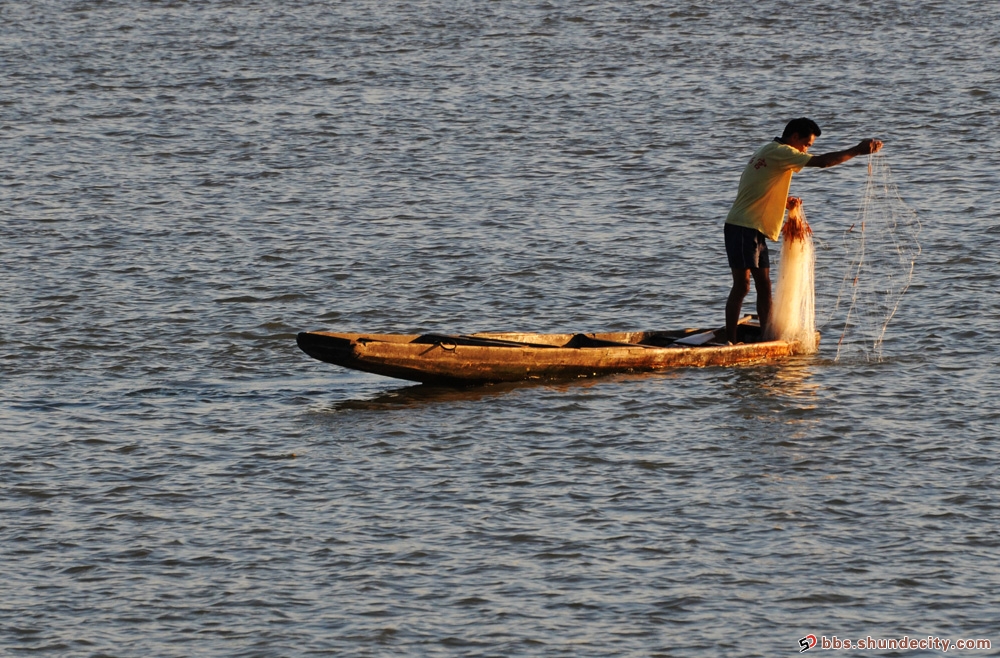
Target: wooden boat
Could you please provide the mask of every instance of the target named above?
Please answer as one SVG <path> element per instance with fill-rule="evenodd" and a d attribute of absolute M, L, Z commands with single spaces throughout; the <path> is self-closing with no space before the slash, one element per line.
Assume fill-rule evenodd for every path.
<path fill-rule="evenodd" d="M 430 384 L 457 386 L 530 380 L 590 377 L 619 372 L 643 372 L 690 366 L 723 366 L 752 363 L 791 356 L 802 351 L 798 342 L 760 340 L 760 327 L 747 316 L 739 324 L 739 344 L 731 345 L 725 341 L 725 329 L 563 334 L 545 334 L 506 332 L 459 335 L 425 334 L 420 335 L 339 333 L 320 331 L 298 333 L 297 345 L 312 358 L 344 367 L 396 378 Z"/>

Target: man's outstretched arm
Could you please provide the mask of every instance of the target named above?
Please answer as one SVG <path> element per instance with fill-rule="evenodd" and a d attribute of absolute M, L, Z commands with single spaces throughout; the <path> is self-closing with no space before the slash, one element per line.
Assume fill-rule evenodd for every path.
<path fill-rule="evenodd" d="M 878 152 L 884 144 L 880 141 L 875 139 L 867 139 L 862 141 L 857 145 L 849 149 L 817 155 L 813 156 L 805 166 L 810 167 L 826 168 L 841 164 L 859 155 L 865 155 Z"/>

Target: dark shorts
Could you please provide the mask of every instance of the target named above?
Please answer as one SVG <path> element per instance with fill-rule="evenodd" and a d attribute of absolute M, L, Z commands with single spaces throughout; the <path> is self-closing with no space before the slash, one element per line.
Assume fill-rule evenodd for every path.
<path fill-rule="evenodd" d="M 724 226 L 725 244 L 730 269 L 769 269 L 769 253 L 765 236 L 758 230 L 726 223 Z"/>

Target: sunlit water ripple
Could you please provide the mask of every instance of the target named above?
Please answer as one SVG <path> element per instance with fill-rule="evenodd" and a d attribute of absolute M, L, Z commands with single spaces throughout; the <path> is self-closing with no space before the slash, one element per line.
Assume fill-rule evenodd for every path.
<path fill-rule="evenodd" d="M 997 468 L 998 245 L 1000 6 L 973 2 L 839 3 L 806 9 L 785 3 L 480 3 L 166 2 L 41 0 L 0 5 L 0 252 L 5 271 L 0 280 L 0 654 L 72 656 L 511 655 L 622 656 L 785 655 L 805 636 L 991 638 L 1000 601 Z M 311 360 L 295 348 L 294 333 L 315 328 L 382 332 L 502 330 L 589 331 L 719 325 L 729 284 L 720 230 L 746 156 L 798 114 L 814 117 L 825 129 L 814 152 L 844 148 L 867 136 L 881 137 L 901 195 L 920 217 L 923 253 L 878 362 L 856 352 L 834 359 L 840 330 L 831 308 L 845 270 L 837 237 L 854 221 L 867 170 L 859 162 L 794 178 L 817 236 L 821 353 L 773 365 L 681 371 L 557 384 L 446 391 L 353 373 Z"/>

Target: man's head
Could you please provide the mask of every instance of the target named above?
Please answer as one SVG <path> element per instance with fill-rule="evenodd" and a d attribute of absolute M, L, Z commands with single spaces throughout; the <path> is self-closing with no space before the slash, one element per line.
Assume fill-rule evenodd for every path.
<path fill-rule="evenodd" d="M 805 153 L 812 145 L 816 137 L 821 136 L 821 129 L 813 120 L 803 117 L 799 117 L 788 122 L 782 135 L 781 141 Z"/>

